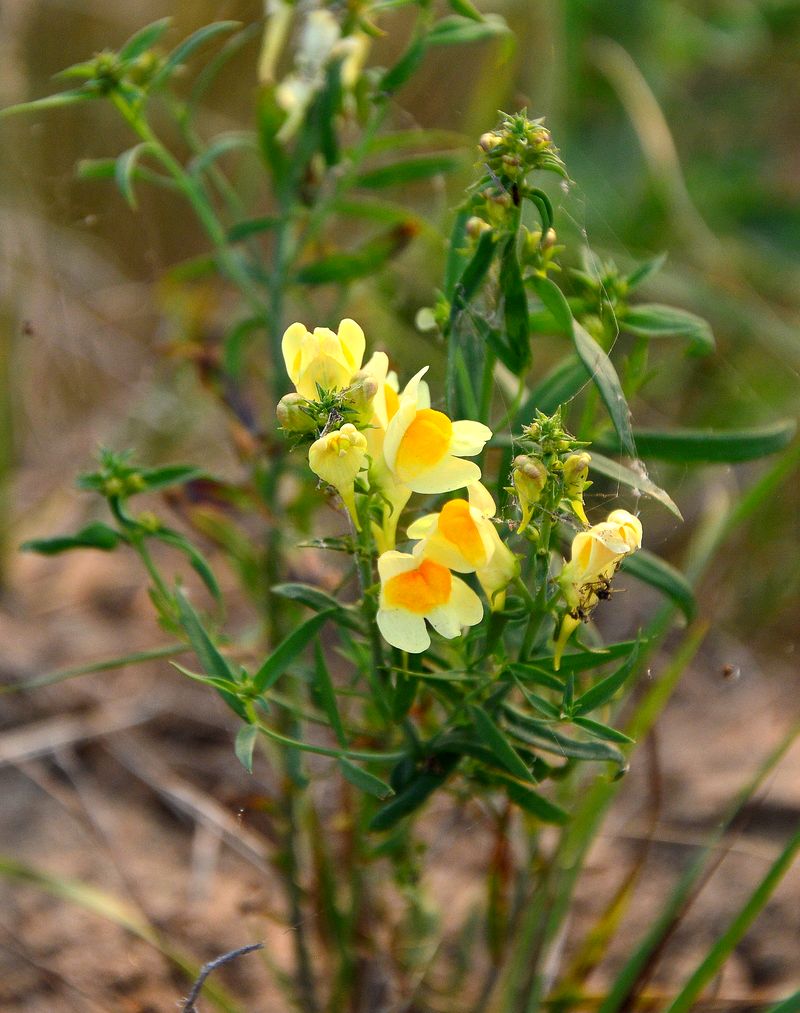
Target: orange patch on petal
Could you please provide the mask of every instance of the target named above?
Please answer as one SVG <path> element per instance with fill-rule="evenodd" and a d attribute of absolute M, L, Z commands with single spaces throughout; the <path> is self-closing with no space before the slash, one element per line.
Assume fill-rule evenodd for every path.
<path fill-rule="evenodd" d="M 455 499 L 446 503 L 441 511 L 438 524 L 439 531 L 448 541 L 452 543 L 470 564 L 478 566 L 484 563 L 486 558 L 486 552 L 477 526 L 471 514 L 469 505 L 465 500 Z"/>
<path fill-rule="evenodd" d="M 450 571 L 445 567 L 430 560 L 424 560 L 418 568 L 397 575 L 389 579 L 384 586 L 384 595 L 386 603 L 392 607 L 404 609 L 418 615 L 424 615 L 437 606 L 447 603 L 451 595 L 452 579 Z"/>
<path fill-rule="evenodd" d="M 452 438 L 452 422 L 444 413 L 429 408 L 419 410 L 403 436 L 397 452 L 396 465 L 401 478 L 408 479 L 418 476 L 438 464 L 447 454 Z"/>

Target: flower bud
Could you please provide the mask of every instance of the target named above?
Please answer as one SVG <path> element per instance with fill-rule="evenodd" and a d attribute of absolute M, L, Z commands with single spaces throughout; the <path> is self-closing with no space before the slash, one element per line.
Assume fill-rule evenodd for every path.
<path fill-rule="evenodd" d="M 590 456 L 587 452 L 573 453 L 564 461 L 562 472 L 566 491 L 568 496 L 579 495 L 584 489 L 591 460 Z"/>
<path fill-rule="evenodd" d="M 346 404 L 355 411 L 358 425 L 368 425 L 372 419 L 373 413 L 373 402 L 378 390 L 378 384 L 374 377 L 362 372 L 355 375 L 354 382 L 346 392 Z"/>
<path fill-rule="evenodd" d="M 325 482 L 337 489 L 354 522 L 356 529 L 360 530 L 355 501 L 354 483 L 358 474 L 366 464 L 367 454 L 367 438 L 351 424 L 346 422 L 338 431 L 326 434 L 315 441 L 309 449 L 309 465 L 312 471 Z"/>
<path fill-rule="evenodd" d="M 520 455 L 514 459 L 513 465 L 512 480 L 522 513 L 522 517 L 517 533 L 523 532 L 530 522 L 534 507 L 541 497 L 544 488 L 547 481 L 547 472 L 543 465 L 532 458 L 524 455 Z"/>
<path fill-rule="evenodd" d="M 491 230 L 491 225 L 484 220 L 476 216 L 472 216 L 468 220 L 465 228 L 467 235 L 474 239 L 478 239 L 485 232 Z"/>
<path fill-rule="evenodd" d="M 479 138 L 479 146 L 483 151 L 488 153 L 502 143 L 502 138 L 494 132 L 486 132 Z"/>
<path fill-rule="evenodd" d="M 296 393 L 290 393 L 282 397 L 276 408 L 276 413 L 280 427 L 289 432 L 300 434 L 312 432 L 316 427 L 316 423 L 304 408 L 308 400 Z"/>

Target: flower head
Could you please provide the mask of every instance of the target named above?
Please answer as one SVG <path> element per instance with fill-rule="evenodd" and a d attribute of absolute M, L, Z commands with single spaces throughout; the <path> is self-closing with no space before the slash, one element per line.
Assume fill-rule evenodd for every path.
<path fill-rule="evenodd" d="M 367 439 L 352 424 L 346 423 L 338 431 L 329 433 L 316 440 L 309 449 L 309 464 L 313 472 L 330 485 L 337 489 L 352 518 L 357 530 L 360 530 L 355 501 L 354 485 L 356 477 L 366 463 L 367 453 Z"/>
<path fill-rule="evenodd" d="M 427 385 L 421 380 L 428 366 L 413 377 L 400 396 L 397 410 L 388 425 L 384 445 L 384 455 L 387 466 L 397 480 L 415 492 L 431 494 L 452 491 L 479 481 L 480 470 L 477 464 L 461 459 L 479 454 L 492 434 L 490 429 L 481 423 L 467 420 L 453 422 L 445 414 L 430 407 L 430 397 Z"/>
<path fill-rule="evenodd" d="M 282 349 L 287 372 L 298 393 L 310 400 L 317 400 L 319 388 L 325 390 L 342 390 L 348 387 L 361 366 L 365 349 L 365 336 L 360 326 L 351 319 L 343 319 L 336 333 L 325 327 L 317 327 L 310 333 L 303 323 L 294 323 L 285 331 L 282 341 Z"/>
<path fill-rule="evenodd" d="M 378 560 L 381 588 L 377 623 L 382 636 L 390 645 L 411 653 L 421 653 L 430 646 L 430 637 L 426 627 L 426 620 L 445 638 L 452 639 L 460 635 L 463 627 L 476 625 L 483 617 L 483 608 L 479 598 L 465 582 L 453 575 L 448 568 L 427 557 L 424 552 L 424 545 L 419 543 L 412 554 L 391 550 L 383 553 Z"/>

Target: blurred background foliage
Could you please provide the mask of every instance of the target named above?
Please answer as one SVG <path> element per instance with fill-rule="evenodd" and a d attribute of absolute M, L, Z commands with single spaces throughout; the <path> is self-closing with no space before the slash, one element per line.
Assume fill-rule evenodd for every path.
<path fill-rule="evenodd" d="M 559 196 L 559 220 L 623 268 L 664 251 L 669 258 L 643 292 L 650 301 L 676 303 L 711 320 L 718 348 L 711 358 L 677 357 L 675 347 L 653 354 L 654 380 L 635 405 L 637 425 L 739 427 L 796 415 L 800 372 L 800 174 L 798 170 L 800 7 L 798 0 L 542 0 L 508 0 L 481 5 L 505 16 L 515 36 L 429 53 L 421 71 L 400 94 L 394 128 L 438 128 L 464 135 L 464 172 L 410 186 L 400 199 L 413 210 L 416 235 L 377 280 L 354 284 L 345 311 L 362 322 L 373 343 L 388 347 L 402 371 L 418 361 L 432 361 L 437 382 L 443 374 L 442 352 L 413 326 L 419 307 L 430 305 L 442 275 L 445 250 L 426 222 L 442 222 L 445 235 L 470 169 L 474 140 L 495 122 L 497 108 L 545 115 L 576 186 Z M 196 351 L 230 315 L 230 294 L 215 282 L 178 287 L 173 271 L 208 248 L 192 216 L 177 196 L 138 185 L 139 211 L 131 211 L 111 182 L 79 179 L 76 162 L 116 154 L 132 144 L 126 129 L 103 102 L 8 121 L 2 125 L 0 443 L 6 498 L 2 521 L 8 554 L 23 537 L 64 526 L 64 516 L 86 508 L 69 490 L 74 473 L 86 466 L 98 443 L 136 446 L 141 461 L 198 460 L 224 474 L 236 460 L 220 437 L 225 425 L 202 394 Z M 264 12 L 257 2 L 136 3 L 93 0 L 5 0 L 0 13 L 0 102 L 4 105 L 48 94 L 56 71 L 126 39 L 137 27 L 162 16 L 173 16 L 172 42 L 212 19 L 256 23 Z M 779 496 L 709 575 L 713 598 L 706 609 L 723 629 L 790 651 L 800 586 L 797 563 L 798 495 Z M 260 33 L 257 27 L 238 58 L 227 65 L 207 95 L 200 123 L 202 135 L 252 127 Z M 763 464 L 690 470 L 661 468 L 655 478 L 672 493 L 690 523 L 712 499 L 735 495 Z M 390 34 L 374 43 L 369 62 L 388 66 L 407 40 L 411 20 L 401 8 L 383 21 Z M 227 164 L 244 202 L 259 209 L 258 173 L 249 155 L 235 154 Z M 685 529 L 654 512 L 650 546 L 679 562 Z M 345 308 L 321 297 L 310 320 L 306 293 L 298 292 L 284 323 L 299 318 L 311 325 L 344 315 Z"/>

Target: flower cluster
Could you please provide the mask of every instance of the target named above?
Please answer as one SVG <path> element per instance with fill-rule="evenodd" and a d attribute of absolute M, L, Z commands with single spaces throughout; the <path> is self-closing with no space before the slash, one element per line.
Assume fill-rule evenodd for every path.
<path fill-rule="evenodd" d="M 460 636 L 463 629 L 481 623 L 485 609 L 480 597 L 460 575 L 473 574 L 493 611 L 504 610 L 507 587 L 520 573 L 519 560 L 501 538 L 494 522 L 496 503 L 481 482 L 481 469 L 473 459 L 481 454 L 493 433 L 484 423 L 454 419 L 432 406 L 425 366 L 401 389 L 384 352 L 377 352 L 364 364 L 366 344 L 363 331 L 353 320 L 344 319 L 336 332 L 324 327 L 310 331 L 300 322 L 288 327 L 281 341 L 286 370 L 296 389 L 277 405 L 282 428 L 311 442 L 308 453 L 310 470 L 337 492 L 358 534 L 373 538 L 379 552 L 380 593 L 376 621 L 383 638 L 395 648 L 418 654 L 431 645 L 427 624 L 448 640 Z M 520 534 L 542 510 L 568 509 L 586 525 L 583 503 L 589 457 L 562 427 L 558 413 L 551 418 L 539 417 L 524 433 L 530 453 L 516 457 L 511 482 L 522 513 Z M 615 511 L 607 521 L 575 536 L 572 559 L 563 569 L 558 583 L 568 613 L 562 623 L 562 645 L 578 623 L 589 616 L 625 554 L 641 545 L 641 524 L 626 511 Z M 437 511 L 415 519 L 406 530 L 407 541 L 415 543 L 411 552 L 396 550 L 398 519 L 413 493 L 434 496 L 459 492 Z"/>

